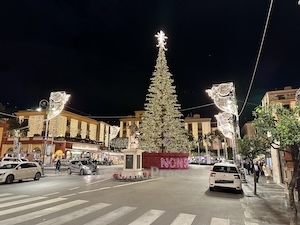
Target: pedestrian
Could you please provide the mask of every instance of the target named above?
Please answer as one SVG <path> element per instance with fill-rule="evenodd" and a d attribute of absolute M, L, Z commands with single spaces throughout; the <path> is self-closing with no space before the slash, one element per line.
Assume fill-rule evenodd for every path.
<path fill-rule="evenodd" d="M 44 165 L 42 161 L 40 159 L 38 162 L 40 166 L 42 171 L 42 175 L 44 175 Z"/>
<path fill-rule="evenodd" d="M 60 170 L 61 164 L 60 159 L 57 159 L 56 164 L 55 172 L 59 172 L 60 174 Z"/>
<path fill-rule="evenodd" d="M 258 162 L 255 162 L 254 166 L 253 164 L 253 169 L 255 174 L 254 174 L 256 179 L 256 183 L 258 183 L 260 174 L 261 172 L 261 170 Z"/>
<path fill-rule="evenodd" d="M 271 175 L 271 170 L 269 166 L 265 163 L 264 162 L 262 169 L 266 178 L 266 183 L 270 183 L 270 178 L 272 174 Z"/>

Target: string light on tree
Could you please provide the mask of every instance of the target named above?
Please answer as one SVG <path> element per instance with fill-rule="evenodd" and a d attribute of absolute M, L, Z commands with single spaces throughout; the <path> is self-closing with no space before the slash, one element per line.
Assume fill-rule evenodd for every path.
<path fill-rule="evenodd" d="M 159 31 L 155 36 L 158 42 L 157 46 L 159 50 L 155 68 L 151 78 L 151 82 L 146 97 L 145 112 L 142 116 L 142 119 L 140 127 L 140 133 L 139 144 L 140 148 L 146 151 L 150 151 L 165 152 L 170 151 L 172 152 L 185 151 L 189 150 L 189 145 L 188 136 L 184 128 L 183 117 L 180 111 L 180 105 L 177 100 L 176 90 L 173 84 L 174 81 L 167 65 L 167 62 L 165 54 L 166 48 L 166 41 L 167 37 L 163 31 Z"/>

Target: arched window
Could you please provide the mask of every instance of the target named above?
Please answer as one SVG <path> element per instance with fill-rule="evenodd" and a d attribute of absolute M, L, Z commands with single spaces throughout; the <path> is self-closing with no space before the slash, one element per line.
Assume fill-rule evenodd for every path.
<path fill-rule="evenodd" d="M 33 149 L 34 158 L 37 159 L 41 158 L 41 149 L 37 147 Z"/>

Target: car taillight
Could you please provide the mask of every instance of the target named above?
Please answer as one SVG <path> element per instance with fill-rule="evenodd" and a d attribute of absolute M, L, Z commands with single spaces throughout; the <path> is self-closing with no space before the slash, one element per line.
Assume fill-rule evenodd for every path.
<path fill-rule="evenodd" d="M 235 180 L 236 179 L 240 179 L 240 176 L 238 175 L 234 175 Z"/>
<path fill-rule="evenodd" d="M 210 172 L 210 177 L 215 177 L 216 173 L 212 172 L 211 174 Z"/>

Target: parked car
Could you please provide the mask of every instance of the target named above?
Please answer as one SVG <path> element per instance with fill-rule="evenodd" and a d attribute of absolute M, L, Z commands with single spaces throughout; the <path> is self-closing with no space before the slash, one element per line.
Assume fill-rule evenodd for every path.
<path fill-rule="evenodd" d="M 23 161 L 27 162 L 29 160 L 25 158 L 15 157 L 2 157 L 4 158 L 0 158 L 0 166 L 3 166 L 4 164 L 8 164 L 12 162 L 25 162 Z"/>
<path fill-rule="evenodd" d="M 38 180 L 41 178 L 42 172 L 41 168 L 39 164 L 35 162 L 9 162 L 11 163 L 7 163 L 0 167 L 0 182 L 9 183 L 7 184 L 13 183 L 16 179 L 20 182 L 25 179 L 31 179 Z"/>
<path fill-rule="evenodd" d="M 76 160 L 71 160 L 68 165 L 68 174 L 77 173 L 79 173 L 79 175 L 96 174 L 98 174 L 99 170 L 98 166 L 89 159 L 80 159 Z"/>
<path fill-rule="evenodd" d="M 238 168 L 235 164 L 227 163 L 216 163 L 212 168 L 209 178 L 209 188 L 212 192 L 215 188 L 222 189 L 232 189 L 238 191 L 240 194 L 242 191 L 242 182 L 241 175 Z"/>

